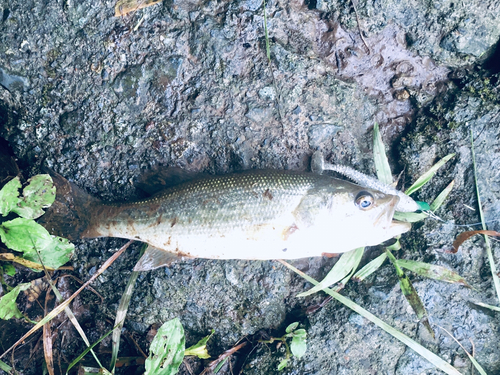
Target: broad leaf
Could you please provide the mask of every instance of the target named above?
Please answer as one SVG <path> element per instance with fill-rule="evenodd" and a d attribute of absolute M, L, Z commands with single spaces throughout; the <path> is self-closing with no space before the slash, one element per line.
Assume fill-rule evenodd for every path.
<path fill-rule="evenodd" d="M 33 177 L 28 180 L 29 184 L 23 190 L 23 196 L 19 202 L 19 205 L 12 210 L 22 217 L 29 219 L 35 219 L 44 214 L 43 208 L 47 208 L 54 202 L 56 194 L 56 189 L 51 178 L 48 174 L 41 174 Z"/>
<path fill-rule="evenodd" d="M 150 346 L 150 354 L 145 363 L 146 375 L 173 375 L 177 373 L 180 365 L 184 357 L 185 347 L 185 340 L 183 327 L 179 319 L 175 318 L 163 324 L 158 331 Z"/>
<path fill-rule="evenodd" d="M 303 329 L 299 329 L 295 331 L 294 332 L 294 336 L 293 336 L 290 348 L 292 352 L 292 353 L 295 357 L 300 358 L 305 354 L 307 347 L 307 338 L 306 340 L 307 335 L 306 331 Z"/>
<path fill-rule="evenodd" d="M 287 325 L 286 332 L 286 333 L 290 333 L 292 332 L 298 327 L 299 323 L 300 322 L 293 322 L 295 323 L 291 323 L 288 327 Z"/>
<path fill-rule="evenodd" d="M 6 320 L 7 320 L 13 317 L 18 318 L 22 318 L 23 316 L 19 310 L 15 302 L 20 292 L 25 290 L 29 288 L 32 283 L 22 283 L 24 284 L 19 284 L 11 291 L 0 298 L 0 318 Z"/>
<path fill-rule="evenodd" d="M 13 209 L 17 207 L 20 201 L 19 196 L 19 190 L 21 187 L 21 185 L 19 177 L 15 177 L 2 187 L 0 191 L 0 212 L 3 216 L 7 216 Z"/>
<path fill-rule="evenodd" d="M 45 266 L 56 269 L 66 263 L 74 250 L 74 245 L 66 239 L 51 236 L 46 229 L 31 219 L 17 218 L 0 224 L 0 237 L 3 243 L 12 250 L 19 251 L 24 253 L 23 258 L 40 264 L 40 257 Z M 37 250 L 40 255 L 38 257 Z"/>
<path fill-rule="evenodd" d="M 278 366 L 277 369 L 279 371 L 283 370 L 287 365 L 288 360 L 286 359 L 285 359 L 281 361 Z"/>

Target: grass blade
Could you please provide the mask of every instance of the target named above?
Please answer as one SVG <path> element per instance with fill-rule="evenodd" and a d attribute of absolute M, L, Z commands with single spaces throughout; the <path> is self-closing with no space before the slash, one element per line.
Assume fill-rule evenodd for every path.
<path fill-rule="evenodd" d="M 364 247 L 352 250 L 343 254 L 324 279 L 317 285 L 308 291 L 301 293 L 296 297 L 303 297 L 308 296 L 334 284 L 345 278 L 347 276 L 358 266 L 364 251 Z"/>
<path fill-rule="evenodd" d="M 352 301 L 338 293 L 328 288 L 324 289 L 324 291 L 335 299 L 373 323 L 403 343 L 441 370 L 450 375 L 461 375 L 461 373 L 448 363 L 435 354 L 380 319 Z M 288 263 L 282 260 L 277 261 L 298 274 L 309 282 L 315 285 L 320 283 Z"/>
<path fill-rule="evenodd" d="M 494 306 L 480 302 L 471 302 L 474 304 L 482 307 L 487 308 L 494 311 L 500 312 L 500 307 Z"/>
<path fill-rule="evenodd" d="M 492 252 L 491 247 L 490 241 L 488 236 L 484 235 L 486 246 L 487 254 L 494 283 L 497 295 L 498 300 L 500 301 L 500 279 L 498 275 L 495 263 Z M 471 149 L 473 166 L 475 185 L 478 203 L 478 207 L 483 230 L 487 230 L 484 219 L 479 189 L 477 181 L 477 173 L 475 155 L 473 136 L 473 132 L 471 128 Z"/>
<path fill-rule="evenodd" d="M 11 367 L 2 361 L 0 361 L 0 369 L 8 373 L 10 373 L 12 371 L 12 367 Z"/>
<path fill-rule="evenodd" d="M 397 264 L 401 267 L 407 269 L 420 275 L 429 278 L 450 283 L 458 283 L 470 288 L 470 286 L 465 280 L 465 279 L 458 274 L 444 267 L 416 261 L 410 260 L 398 259 Z"/>
<path fill-rule="evenodd" d="M 442 327 L 441 326 L 437 326 L 440 328 L 448 334 L 466 353 L 473 364 L 479 372 L 482 375 L 487 375 L 487 374 L 483 368 L 479 364 L 476 360 L 462 345 L 451 333 Z"/>
<path fill-rule="evenodd" d="M 446 156 L 439 161 L 435 164 L 426 172 L 415 181 L 415 183 L 408 188 L 405 193 L 409 195 L 419 190 L 423 186 L 436 174 L 437 170 L 445 164 L 450 159 L 455 156 L 455 153 Z"/>
<path fill-rule="evenodd" d="M 385 184 L 390 185 L 393 183 L 392 173 L 390 167 L 385 151 L 385 146 L 382 139 L 379 129 L 378 123 L 375 123 L 373 131 L 373 144 L 374 162 L 378 179 Z"/>
<path fill-rule="evenodd" d="M 119 305 L 117 311 L 114 324 L 115 326 L 112 337 L 112 355 L 110 363 L 111 374 L 112 372 L 114 375 L 116 362 L 118 356 L 120 341 L 121 331 L 123 327 L 128 308 L 134 288 L 137 279 L 141 271 L 132 271 L 126 286 L 124 292 L 121 297 Z M 147 244 L 143 244 L 141 248 L 139 259 L 141 258 L 145 251 L 148 246 Z"/>
<path fill-rule="evenodd" d="M 435 212 L 444 202 L 453 188 L 456 180 L 452 180 L 448 186 L 437 196 L 431 204 L 429 209 L 433 212 Z"/>
<path fill-rule="evenodd" d="M 269 62 L 271 61 L 270 54 L 270 49 L 268 33 L 267 22 L 266 2 L 265 0 L 263 2 L 264 26 L 265 39 L 266 49 L 266 55 Z"/>
<path fill-rule="evenodd" d="M 398 261 L 387 248 L 386 251 L 389 259 L 394 266 L 396 270 L 397 275 L 399 279 L 401 291 L 411 306 L 420 321 L 426 328 L 433 338 L 435 337 L 434 331 L 432 329 L 428 320 L 428 315 L 424 306 L 422 302 L 415 289 L 410 281 L 407 276 L 398 265 Z"/>
<path fill-rule="evenodd" d="M 368 263 L 353 276 L 353 279 L 360 282 L 364 280 L 374 272 L 381 267 L 381 266 L 385 261 L 387 258 L 387 253 L 383 253 Z"/>
<path fill-rule="evenodd" d="M 128 246 L 135 241 L 131 240 L 105 262 L 93 276 L 85 283 L 71 296 L 48 314 L 10 347 L 10 348 L 0 355 L 0 359 L 2 358 L 14 348 L 18 346 L 21 343 L 25 341 L 28 337 L 39 329 L 45 324 L 50 321 L 59 314 L 72 302 L 74 298 L 107 269 L 128 247 Z"/>
<path fill-rule="evenodd" d="M 114 331 L 112 329 L 109 331 L 90 346 L 85 349 L 76 359 L 71 362 L 67 369 L 66 374 L 68 374 L 71 368 L 75 366 L 82 358 L 98 344 L 110 334 Z M 100 365 L 100 373 L 107 375 L 111 375 L 111 373 Z"/>

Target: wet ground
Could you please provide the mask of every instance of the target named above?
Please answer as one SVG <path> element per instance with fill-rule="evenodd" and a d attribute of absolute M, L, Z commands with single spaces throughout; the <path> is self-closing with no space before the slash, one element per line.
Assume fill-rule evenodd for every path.
<path fill-rule="evenodd" d="M 444 265 L 461 273 L 476 290 L 412 277 L 428 311 L 431 323 L 445 327 L 470 350 L 472 339 L 478 361 L 492 374 L 500 371 L 498 315 L 474 305 L 469 301 L 496 302 L 483 245 L 479 237 L 465 244 L 456 255 L 443 252 L 463 228 L 452 225 L 478 222 L 470 148 L 470 132 L 472 128 L 477 154 L 478 182 L 486 218 L 494 221 L 500 209 L 498 83 L 495 47 L 500 35 L 500 3 L 435 1 L 419 4 L 355 2 L 358 18 L 352 2 L 299 1 L 266 3 L 271 59 L 267 61 L 262 1 L 168 1 L 114 18 L 114 3 L 93 1 L 42 3 L 0 0 L 0 131 L 25 175 L 35 174 L 44 163 L 100 199 L 125 202 L 145 195 L 136 185 L 139 177 L 156 166 L 178 166 L 194 172 L 222 173 L 251 168 L 307 170 L 312 152 L 321 149 L 329 161 L 347 165 L 374 176 L 371 127 L 379 122 L 395 176 L 402 172 L 401 185 L 406 187 L 440 158 L 452 152 L 458 154 L 416 198 L 429 202 L 454 178 L 456 185 L 447 203 L 437 213 L 452 224 L 425 221 L 403 237 L 400 257 Z M 308 286 L 276 262 L 192 260 L 140 275 L 125 326 L 121 356 L 142 357 L 156 326 L 171 318 L 181 317 L 189 345 L 216 329 L 208 351 L 216 357 L 246 336 L 254 343 L 233 358 L 219 373 L 272 374 L 283 355 L 281 347 L 256 345 L 257 338 L 271 334 L 281 335 L 288 322 L 299 321 L 308 331 L 309 348 L 303 359 L 291 361 L 284 374 L 439 373 L 422 358 L 340 304 L 332 302 L 310 314 L 306 309 L 324 300 L 322 295 L 299 300 L 294 296 Z M 386 265 L 366 282 L 349 286 L 344 294 L 448 360 L 464 374 L 472 373 L 465 353 L 439 329 L 435 340 L 426 335 L 402 297 L 391 265 Z M 112 327 L 117 305 L 139 251 L 135 245 L 92 285 L 98 294 L 89 291 L 77 299 L 72 309 L 93 342 Z M 71 274 L 85 281 L 123 242 L 115 239 L 78 241 Z M 54 324 L 56 355 L 62 367 L 85 347 L 68 321 L 62 318 Z M 24 373 L 38 373 L 44 356 L 38 334 L 14 353 L 16 368 Z M 316 258 L 296 261 L 295 265 L 315 278 L 324 276 L 336 260 Z M 182 374 L 201 372 L 204 362 L 191 360 L 180 368 Z M 13 284 L 39 277 L 19 268 L 16 276 L 5 280 Z M 64 277 L 58 286 L 68 293 L 80 286 L 77 280 Z M 6 349 L 16 335 L 5 328 L 0 339 Z M 110 354 L 110 340 L 106 339 L 97 349 L 104 359 Z M 29 326 L 24 322 L 9 323 L 9 330 L 15 324 L 19 333 Z M 44 314 L 39 305 L 32 305 L 32 318 Z M 367 250 L 363 263 L 372 259 L 380 250 Z M 138 365 L 120 371 L 141 371 Z"/>

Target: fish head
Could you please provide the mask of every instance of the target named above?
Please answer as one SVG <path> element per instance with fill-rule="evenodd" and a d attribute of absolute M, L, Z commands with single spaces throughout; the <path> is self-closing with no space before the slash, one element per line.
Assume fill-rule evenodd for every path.
<path fill-rule="evenodd" d="M 331 244 L 330 253 L 339 253 L 366 246 L 374 246 L 410 230 L 411 224 L 392 220 L 400 198 L 395 195 L 387 194 L 344 181 L 340 182 L 336 180 L 327 187 L 323 187 L 319 193 L 323 199 L 317 198 L 314 208 L 321 207 L 315 212 L 311 212 L 312 204 L 308 205 L 308 215 L 302 218 L 311 218 L 310 227 L 316 236 L 322 237 Z M 323 201 L 322 206 L 317 203 Z"/>

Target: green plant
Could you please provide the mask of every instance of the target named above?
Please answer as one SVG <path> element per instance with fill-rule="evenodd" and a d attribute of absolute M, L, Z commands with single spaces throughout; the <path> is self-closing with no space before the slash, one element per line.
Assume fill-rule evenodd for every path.
<path fill-rule="evenodd" d="M 341 280 L 343 284 L 349 279 L 359 264 L 356 254 L 361 249 L 356 249 L 343 255 L 322 282 L 318 282 L 291 265 L 284 261 L 278 261 L 295 272 L 314 285 L 312 289 L 297 296 L 305 296 L 317 291 L 321 290 L 369 320 L 411 348 L 447 374 L 461 374 L 455 368 L 416 342 L 392 327 L 347 298 L 337 293 L 341 288 L 337 287 L 335 291 L 327 287 Z M 410 270 L 422 276 L 452 283 L 458 283 L 470 287 L 461 276 L 443 267 L 425 263 L 407 260 L 397 260 L 390 250 L 399 250 L 401 247 L 397 238 L 396 243 L 386 248 L 384 253 L 370 262 L 352 277 L 357 281 L 363 280 L 378 269 L 388 257 L 394 266 L 399 279 L 401 290 L 420 320 L 434 337 L 434 333 L 429 324 L 424 306 L 407 276 L 404 272 L 403 268 Z M 392 177 L 377 123 L 374 127 L 374 159 L 379 180 L 386 184 L 392 184 Z M 419 213 L 399 213 L 395 218 L 412 222 L 420 221 L 429 216 L 433 217 L 433 212 L 439 208 L 445 200 L 453 187 L 453 180 L 438 196 L 430 205 L 423 202 L 418 202 L 423 212 Z M 441 160 L 422 176 L 407 190 L 407 194 L 415 192 L 427 183 L 434 176 L 438 169 L 455 155 L 451 153 Z M 482 367 L 467 353 L 475 367 L 480 373 L 484 373 Z M 493 310 L 499 309 L 493 306 L 485 306 Z M 335 268 L 340 262 L 341 266 Z M 344 256 L 348 259 L 343 261 Z"/>
<path fill-rule="evenodd" d="M 285 346 L 286 353 L 286 357 L 279 364 L 277 368 L 278 370 L 282 370 L 287 366 L 289 359 L 293 356 L 300 358 L 304 355 L 307 349 L 307 333 L 305 329 L 297 329 L 299 322 L 294 322 L 287 326 L 286 330 L 284 335 L 278 338 L 272 337 L 268 340 L 259 340 L 259 342 L 264 343 L 268 343 L 270 344 L 278 341 Z M 292 339 L 289 346 L 287 340 Z"/>
<path fill-rule="evenodd" d="M 24 188 L 21 196 L 20 191 L 22 186 L 18 176 L 11 180 L 0 190 L 0 214 L 4 217 L 14 214 L 21 216 L 10 220 L 0 222 L 0 239 L 10 250 L 21 252 L 23 256 L 18 256 L 12 253 L 1 253 L 0 261 L 12 261 L 29 267 L 39 272 L 44 269 L 57 269 L 69 260 L 74 250 L 74 246 L 66 239 L 49 235 L 47 230 L 33 220 L 44 214 L 43 209 L 49 207 L 55 200 L 55 188 L 49 175 L 36 175 L 28 180 L 28 184 Z M 0 267 L 1 282 L 9 292 L 0 298 L 0 318 L 7 319 L 12 317 L 21 318 L 22 316 L 15 303 L 17 297 L 20 291 L 28 289 L 30 283 L 20 284 L 13 288 L 5 283 L 3 275 L 14 276 L 15 268 L 7 262 Z"/>

